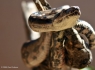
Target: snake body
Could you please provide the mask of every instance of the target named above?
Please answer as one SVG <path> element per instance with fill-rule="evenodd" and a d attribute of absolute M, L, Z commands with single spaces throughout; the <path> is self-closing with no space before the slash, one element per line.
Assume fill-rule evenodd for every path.
<path fill-rule="evenodd" d="M 81 20 L 78 21 L 78 22 L 74 27 L 83 38 L 86 42 L 86 46 L 87 45 L 89 49 L 91 49 L 95 48 L 95 32 L 93 28 L 88 22 Z"/>
<path fill-rule="evenodd" d="M 78 7 L 74 6 L 69 7 L 65 9 L 63 7 L 51 9 L 44 11 L 37 12 L 32 14 L 29 18 L 29 22 L 30 28 L 34 30 L 34 31 L 41 32 L 42 35 L 41 36 L 38 40 L 30 42 L 32 44 L 26 43 L 24 44 L 22 48 L 22 58 L 25 64 L 29 67 L 35 67 L 39 66 L 44 65 L 45 62 L 46 62 L 47 67 L 44 67 L 47 69 L 40 69 L 43 70 L 62 70 L 62 65 L 63 67 L 65 63 L 68 66 L 76 68 L 83 68 L 90 64 L 92 60 L 92 54 L 90 50 L 90 49 L 94 48 L 95 44 L 95 34 L 94 30 L 90 24 L 84 21 L 79 20 L 80 14 L 80 9 Z M 47 58 L 49 56 L 52 58 Z M 44 60 L 48 60 L 48 61 L 44 61 Z M 49 52 L 53 51 L 52 52 L 52 53 Z M 59 48 L 61 49 L 58 49 Z M 66 54 L 63 54 L 64 53 Z"/>
<path fill-rule="evenodd" d="M 91 63 L 92 59 L 92 54 L 89 48 L 88 47 L 90 46 L 86 45 L 86 41 L 82 38 L 81 37 L 77 31 L 77 30 L 73 28 L 68 28 L 70 29 L 66 29 L 64 33 L 65 38 L 64 41 L 65 39 L 64 43 L 65 53 L 66 51 L 65 56 L 65 63 L 69 66 L 76 68 L 80 68 L 78 69 L 83 68 Z"/>

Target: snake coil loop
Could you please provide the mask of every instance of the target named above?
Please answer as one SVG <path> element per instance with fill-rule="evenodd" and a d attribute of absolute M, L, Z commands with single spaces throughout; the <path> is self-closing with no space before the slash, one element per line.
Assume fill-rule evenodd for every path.
<path fill-rule="evenodd" d="M 84 21 L 80 20 L 79 19 L 81 12 L 80 14 L 80 10 L 79 7 L 75 6 L 62 6 L 62 7 L 50 9 L 48 10 L 36 12 L 30 15 L 29 20 L 28 20 L 30 28 L 35 31 L 40 32 L 42 32 L 43 35 L 40 38 L 40 39 L 35 42 L 34 41 L 32 47 L 27 47 L 27 49 L 23 46 L 22 50 L 22 54 L 24 54 L 21 56 L 25 56 L 25 51 L 27 51 L 32 55 L 28 55 L 30 54 L 26 53 L 27 54 L 27 58 L 23 57 L 24 62 L 30 66 L 34 66 L 33 67 L 37 66 L 42 62 L 45 60 L 47 53 L 48 55 L 50 44 L 52 39 L 51 34 L 49 36 L 48 32 L 51 32 L 53 35 L 53 32 L 60 32 L 61 34 L 63 43 L 59 42 L 62 44 L 65 51 L 65 63 L 69 66 L 76 68 L 81 68 L 85 67 L 89 64 L 91 63 L 92 59 L 92 54 L 90 50 L 90 49 L 95 48 L 95 34 L 94 30 L 90 24 Z M 33 48 L 34 49 L 37 49 L 35 50 L 40 52 L 38 54 L 33 52 Z M 45 53 L 44 53 L 39 50 L 42 50 L 42 48 Z M 30 58 L 30 56 L 33 57 L 34 58 Z M 35 62 L 35 64 L 32 63 Z M 31 50 L 28 49 L 30 48 Z M 59 35 L 58 37 L 60 37 Z M 35 47 L 36 44 L 36 48 Z M 35 54 L 35 58 L 34 56 Z M 43 40 L 45 41 L 42 41 Z M 43 54 L 45 55 L 42 55 Z"/>

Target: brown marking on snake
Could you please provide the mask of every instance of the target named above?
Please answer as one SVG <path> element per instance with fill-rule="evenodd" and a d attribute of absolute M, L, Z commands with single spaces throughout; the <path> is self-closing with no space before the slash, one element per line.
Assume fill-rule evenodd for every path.
<path fill-rule="evenodd" d="M 88 48 L 85 48 L 83 44 L 80 42 L 78 40 L 75 33 L 73 33 L 72 29 L 66 29 L 64 34 L 66 39 L 65 40 L 64 46 L 65 50 L 65 63 L 69 66 L 76 68 L 80 68 L 78 69 L 83 68 L 86 66 L 90 63 L 90 60 L 88 60 L 92 58 L 90 58 L 91 56 L 89 53 L 91 52 L 86 49 Z M 81 38 L 81 37 L 80 36 L 80 38 Z M 83 51 L 83 49 L 84 49 L 84 50 Z M 77 63 L 76 64 L 76 62 L 77 62 Z"/>
<path fill-rule="evenodd" d="M 29 56 L 29 52 L 27 51 L 25 51 L 22 55 L 23 58 L 27 58 Z"/>
<path fill-rule="evenodd" d="M 37 65 L 39 67 L 36 67 L 36 69 L 47 70 L 62 70 L 63 67 L 66 66 L 65 63 L 69 66 L 79 68 L 81 67 L 82 68 L 86 66 L 88 64 L 90 64 L 88 62 L 90 58 L 89 51 L 84 52 L 84 51 L 80 49 L 84 49 L 84 46 L 80 43 L 76 37 L 76 34 L 73 33 L 73 31 L 69 31 L 69 32 L 65 30 L 65 35 L 64 33 L 64 29 L 63 31 L 53 32 L 52 33 L 51 39 L 49 43 L 51 48 L 50 49 L 49 54 L 46 58 L 44 62 L 44 60 Z M 36 49 L 37 52 L 37 50 L 38 48 L 38 51 L 41 50 L 39 53 L 41 53 L 43 50 L 44 52 L 44 50 L 46 46 L 43 45 L 43 46 L 35 43 L 35 45 L 40 45 L 38 46 L 37 46 L 32 50 Z M 40 43 L 39 39 L 37 43 L 44 44 L 44 39 L 46 40 L 44 37 L 45 33 L 41 38 L 41 42 Z M 63 41 L 61 40 L 64 40 L 64 35 L 67 36 L 67 40 L 66 38 L 64 45 L 65 45 L 65 49 L 63 46 Z M 34 55 L 33 53 L 36 53 L 35 56 L 37 56 L 38 59 L 38 56 L 36 55 L 41 55 L 34 51 L 33 52 L 32 54 L 28 54 L 30 55 Z M 49 36 L 49 33 L 46 35 L 48 39 Z M 46 62 L 46 65 L 43 64 Z M 33 47 L 33 43 L 32 46 L 30 47 Z M 65 55 L 63 54 L 64 52 L 65 54 Z M 44 56 L 43 54 L 42 58 Z M 47 57 L 52 57 L 50 58 Z M 32 57 L 31 59 L 33 59 Z M 77 60 L 77 64 L 76 62 Z"/>
<path fill-rule="evenodd" d="M 40 45 L 37 45 L 37 47 L 36 45 L 34 49 L 33 47 L 33 52 L 38 52 L 40 50 L 38 50 Z"/>
<path fill-rule="evenodd" d="M 55 28 L 57 32 L 52 32 L 53 35 L 52 36 L 47 33 L 42 33 L 42 35 L 39 40 L 38 40 L 25 48 L 26 49 L 22 48 L 22 55 L 23 53 L 22 58 L 24 55 L 25 59 L 24 57 L 23 59 L 27 66 L 32 67 L 38 66 L 35 70 L 67 70 L 62 68 L 66 65 L 64 63 L 65 61 L 67 65 L 72 67 L 76 67 L 79 68 L 79 66 L 82 67 L 86 66 L 90 57 L 89 51 L 84 52 L 83 50 L 80 50 L 84 48 L 83 44 L 80 43 L 76 37 L 76 35 L 72 36 L 73 37 L 67 36 L 67 38 L 68 38 L 64 44 L 65 44 L 65 48 L 63 48 L 63 32 L 65 31 L 60 31 L 60 27 L 58 28 L 59 29 Z M 41 32 L 54 31 L 52 25 L 53 27 L 53 22 L 54 20 L 57 24 L 54 24 L 56 27 L 61 21 L 62 23 L 63 18 L 61 17 L 66 17 L 66 19 L 68 19 L 73 16 L 76 15 L 80 15 L 79 10 L 77 9 L 74 11 L 73 9 L 75 8 L 70 8 L 72 9 L 69 9 L 70 14 L 68 14 L 68 11 L 62 10 L 61 13 L 57 12 L 53 10 L 48 10 L 48 12 L 51 11 L 51 13 L 47 14 L 46 15 L 46 12 L 44 17 L 43 14 L 39 14 L 42 16 L 32 15 L 31 15 L 29 19 L 30 27 L 36 31 Z M 93 36 L 90 35 L 90 33 L 91 32 L 86 32 L 86 30 L 83 31 L 83 29 L 81 28 L 78 29 L 82 31 L 83 33 L 89 33 L 89 34 L 87 34 L 87 35 L 91 41 L 92 41 Z M 34 61 L 35 60 L 39 63 L 35 64 L 37 62 L 33 63 L 36 65 L 29 64 Z M 42 28 L 42 29 L 44 31 L 38 30 Z M 64 51 L 67 54 L 65 55 L 64 56 Z M 31 22 L 31 16 L 33 17 Z M 45 58 L 40 58 L 40 57 L 44 57 Z M 26 52 L 24 51 L 28 51 L 28 53 Z M 81 58 L 80 60 L 77 58 Z M 75 18 L 77 19 L 80 17 Z M 70 34 L 72 34 L 71 32 L 73 31 L 71 31 Z M 81 36 L 84 38 L 86 37 Z M 46 11 L 42 12 L 44 13 Z M 75 39 L 74 40 L 74 41 L 71 40 Z M 43 55 L 40 54 L 44 53 L 43 54 Z M 83 58 L 80 57 L 83 56 Z M 60 26 L 62 25 L 59 25 L 59 27 Z M 47 58 L 50 57 L 52 58 Z M 78 62 L 80 63 L 75 63 Z M 83 65 L 80 64 L 82 63 Z M 46 25 L 47 23 L 47 27 Z M 90 42 L 92 43 L 94 42 Z M 35 46 L 36 44 L 36 48 Z M 49 51 L 49 55 L 48 53 Z M 31 24 L 32 23 L 34 24 Z M 48 24 L 49 23 L 51 24 Z M 45 35 L 46 34 L 48 35 Z"/>
<path fill-rule="evenodd" d="M 30 42 L 32 43 L 27 45 L 27 46 L 24 44 L 21 51 L 23 60 L 25 64 L 29 67 L 33 67 L 38 66 L 41 62 L 45 60 L 46 57 L 49 52 L 50 45 L 51 39 L 51 37 L 52 33 L 50 32 L 48 33 L 42 33 L 42 36 L 37 40 L 33 42 Z M 24 58 L 23 59 L 23 54 L 24 56 L 25 57 L 26 53 L 26 51 L 27 51 L 29 55 L 26 57 L 28 58 Z M 28 63 L 27 64 L 27 62 L 28 62 Z"/>
<path fill-rule="evenodd" d="M 89 63 L 90 56 L 89 51 L 86 50 L 85 52 L 82 50 L 80 49 L 84 49 L 84 45 L 83 47 L 82 43 L 79 42 L 76 36 L 77 35 L 73 33 L 73 31 L 66 32 L 66 31 L 65 29 L 65 33 L 64 35 L 64 30 L 62 31 L 52 32 L 51 41 L 50 40 L 51 47 L 49 53 L 50 55 L 48 56 L 52 58 L 50 58 L 46 58 L 46 60 L 48 59 L 47 64 L 46 70 L 54 70 L 52 69 L 56 70 L 56 69 L 60 70 L 64 67 L 62 66 L 66 66 L 65 63 L 69 66 L 77 68 L 82 68 L 89 64 L 90 62 Z M 94 40 L 94 36 L 93 34 L 89 35 L 91 32 L 90 33 L 88 28 L 78 26 L 78 27 L 75 28 L 76 30 L 82 34 L 84 35 L 80 35 L 79 33 L 80 37 L 80 38 L 85 39 L 83 40 L 89 44 L 88 41 L 85 40 Z M 40 46 L 34 46 L 36 47 L 33 49 L 37 49 L 33 52 L 37 53 L 36 51 L 38 50 L 39 52 L 39 49 L 44 51 L 45 46 L 44 45 L 42 46 L 38 45 Z M 66 38 L 64 45 L 65 45 L 65 48 L 63 48 L 63 44 L 64 36 L 67 36 L 67 40 Z M 38 63 L 41 65 L 36 65 L 41 67 L 46 65 L 42 64 L 47 61 L 43 61 L 41 62 L 43 63 Z M 41 39 L 43 41 L 41 42 L 40 43 L 44 42 L 44 36 L 45 38 L 44 34 Z M 39 57 L 36 55 L 40 55 L 39 54 L 34 55 L 38 57 L 37 58 Z M 49 34 L 46 35 L 49 36 Z M 65 55 L 63 54 L 64 52 L 65 54 Z M 87 44 L 86 47 L 88 46 Z M 32 55 L 34 54 L 29 54 Z M 93 43 L 92 41 L 91 43 Z M 39 53 L 41 53 L 40 51 Z M 33 59 L 32 57 L 31 59 Z M 77 60 L 77 64 L 76 62 Z M 44 68 L 40 68 L 42 69 Z"/>
<path fill-rule="evenodd" d="M 42 50 L 44 50 L 44 46 L 42 46 Z"/>
<path fill-rule="evenodd" d="M 37 58 L 37 56 L 33 56 L 33 60 L 36 60 Z"/>
<path fill-rule="evenodd" d="M 57 32 L 53 32 L 52 40 L 52 44 L 50 52 L 50 55 L 51 59 L 50 57 L 51 62 L 50 60 L 51 64 L 52 70 L 60 70 L 64 67 L 61 66 L 65 66 L 63 59 L 64 57 L 63 51 L 65 51 L 63 49 L 62 42 L 60 42 L 59 43 L 58 38 L 63 38 L 63 32 L 65 31 L 61 31 Z M 62 36 L 59 36 L 60 35 Z"/>
<path fill-rule="evenodd" d="M 82 20 L 78 21 L 78 22 L 74 27 L 79 33 L 84 35 L 85 38 L 84 39 L 87 43 L 88 41 L 88 48 L 90 49 L 95 48 L 95 41 L 94 43 L 95 39 L 95 32 L 92 28 L 92 26 L 88 23 L 84 21 L 80 21 Z M 84 24 L 85 23 L 87 24 Z M 89 25 L 88 26 L 88 24 L 89 24 Z M 93 33 L 93 31 L 94 31 L 94 32 Z"/>

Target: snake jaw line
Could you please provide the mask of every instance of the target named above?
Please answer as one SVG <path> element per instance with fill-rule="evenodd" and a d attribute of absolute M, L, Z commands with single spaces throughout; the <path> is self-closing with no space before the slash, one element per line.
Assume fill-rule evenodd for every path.
<path fill-rule="evenodd" d="M 56 31 L 58 31 L 66 29 L 71 27 L 75 25 L 77 20 L 79 19 L 80 15 L 80 11 L 78 7 L 74 6 L 68 7 L 70 6 L 63 6 L 59 8 L 55 8 L 43 11 L 38 12 L 31 14 L 31 16 L 29 18 L 29 24 L 32 30 L 33 29 L 34 31 L 41 32 Z"/>

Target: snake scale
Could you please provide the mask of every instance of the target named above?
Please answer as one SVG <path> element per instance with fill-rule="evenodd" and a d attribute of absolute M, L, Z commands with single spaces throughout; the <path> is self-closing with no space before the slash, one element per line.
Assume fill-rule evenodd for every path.
<path fill-rule="evenodd" d="M 95 48 L 95 34 L 94 30 L 90 24 L 85 21 L 79 19 L 79 18 L 81 14 L 79 7 L 75 6 L 61 6 L 63 7 L 55 8 L 51 9 L 42 11 L 36 12 L 30 15 L 29 20 L 29 24 L 30 28 L 34 30 L 34 31 L 41 32 L 41 37 L 38 39 L 37 40 L 28 42 L 24 44 L 21 50 L 22 56 L 22 58 L 25 64 L 29 67 L 34 68 L 34 70 L 63 70 L 65 65 L 73 68 L 83 68 L 90 64 L 92 60 L 92 54 L 90 50 L 93 48 Z"/>

